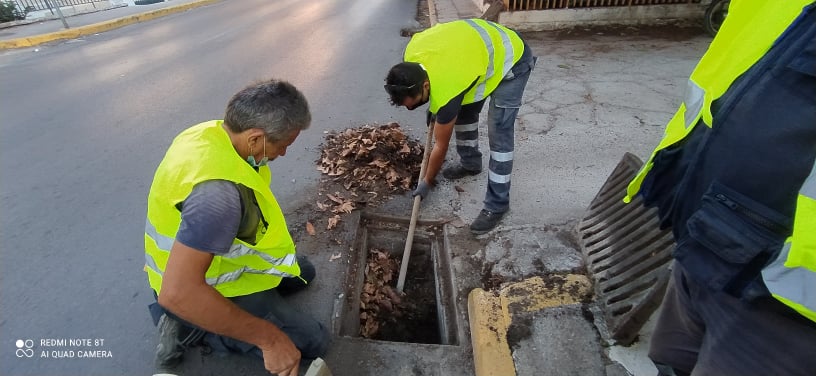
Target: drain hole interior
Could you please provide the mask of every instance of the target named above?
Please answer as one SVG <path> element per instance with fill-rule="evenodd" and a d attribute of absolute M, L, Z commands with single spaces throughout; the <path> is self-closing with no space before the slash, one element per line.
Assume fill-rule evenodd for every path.
<path fill-rule="evenodd" d="M 370 246 L 368 254 L 363 287 L 360 296 L 360 335 L 365 338 L 390 341 L 432 344 L 440 344 L 438 312 L 435 295 L 435 285 L 430 243 L 425 240 L 413 244 L 405 281 L 404 294 L 396 293 L 396 285 L 403 253 L 381 248 L 374 242 Z"/>
<path fill-rule="evenodd" d="M 384 341 L 427 344 L 458 345 L 461 334 L 457 319 L 452 283 L 450 276 L 448 256 L 444 249 L 443 232 L 440 225 L 418 225 L 415 232 L 404 285 L 404 293 L 398 293 L 396 287 L 407 235 L 407 223 L 388 217 L 376 217 L 364 214 L 357 232 L 349 270 L 346 279 L 346 292 L 337 309 L 338 315 L 335 330 L 338 335 Z"/>

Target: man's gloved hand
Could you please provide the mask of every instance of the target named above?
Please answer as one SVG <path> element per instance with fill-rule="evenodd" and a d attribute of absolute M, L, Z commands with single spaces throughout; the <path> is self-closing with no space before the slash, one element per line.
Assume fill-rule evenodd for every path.
<path fill-rule="evenodd" d="M 418 184 L 416 189 L 413 191 L 412 195 L 413 197 L 420 196 L 421 199 L 424 199 L 425 197 L 430 191 L 432 187 L 430 184 L 426 183 L 424 179 L 422 179 Z"/>

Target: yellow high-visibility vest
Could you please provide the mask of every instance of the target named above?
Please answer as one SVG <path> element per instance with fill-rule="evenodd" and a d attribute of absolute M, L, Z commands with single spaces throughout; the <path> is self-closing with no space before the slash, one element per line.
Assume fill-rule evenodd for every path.
<path fill-rule="evenodd" d="M 254 244 L 235 239 L 228 253 L 223 255 L 215 255 L 206 273 L 206 282 L 226 297 L 246 295 L 276 287 L 283 277 L 296 277 L 300 275 L 300 269 L 295 257 L 295 246 L 280 208 L 270 189 L 271 173 L 267 165 L 262 166 L 256 171 L 236 152 L 226 131 L 222 126 L 222 120 L 200 123 L 184 131 L 176 137 L 156 171 L 148 198 L 145 234 L 145 270 L 151 287 L 159 294 L 168 257 L 181 221 L 181 213 L 177 205 L 185 200 L 197 184 L 209 180 L 228 180 L 252 189 L 267 226 L 261 220 Z"/>
<path fill-rule="evenodd" d="M 732 83 L 765 55 L 772 45 L 813 0 L 766 1 L 762 0 L 735 0 L 730 3 L 729 14 L 714 40 L 690 76 L 684 101 L 667 126 L 663 138 L 637 175 L 629 184 L 624 201 L 628 203 L 639 192 L 642 182 L 652 168 L 655 155 L 660 151 L 684 139 L 702 121 L 705 126 L 712 127 L 711 104 L 726 92 Z M 778 257 L 762 270 L 763 280 L 773 296 L 811 320 L 816 321 L 816 165 L 799 192 L 792 235 L 787 239 Z"/>
<path fill-rule="evenodd" d="M 420 63 L 427 72 L 431 85 L 429 103 L 429 111 L 436 114 L 439 109 L 459 94 L 476 80 L 476 84 L 465 94 L 462 105 L 482 101 L 493 92 L 515 63 L 519 61 L 524 51 L 524 43 L 515 32 L 499 24 L 479 19 L 466 19 L 438 24 L 422 32 L 415 34 L 407 45 L 404 55 L 404 61 Z"/>

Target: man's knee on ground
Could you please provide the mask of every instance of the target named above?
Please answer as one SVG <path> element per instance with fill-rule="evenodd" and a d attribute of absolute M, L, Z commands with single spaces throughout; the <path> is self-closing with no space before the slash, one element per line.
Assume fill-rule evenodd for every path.
<path fill-rule="evenodd" d="M 321 324 L 315 321 L 316 326 L 312 334 L 312 338 L 307 345 L 300 349 L 302 357 L 306 359 L 312 359 L 325 356 L 330 343 L 330 334 L 327 328 Z"/>

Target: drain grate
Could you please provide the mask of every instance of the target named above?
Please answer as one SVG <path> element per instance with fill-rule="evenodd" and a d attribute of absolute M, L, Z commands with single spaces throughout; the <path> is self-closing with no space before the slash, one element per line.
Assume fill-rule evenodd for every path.
<path fill-rule="evenodd" d="M 671 251 L 674 241 L 670 230 L 660 230 L 656 209 L 643 207 L 641 197 L 635 197 L 629 205 L 621 202 L 628 184 L 643 164 L 634 154 L 626 153 L 591 203 L 586 216 L 579 225 L 581 247 L 590 273 L 594 281 L 596 294 L 602 306 L 605 320 L 611 336 L 618 344 L 626 346 L 634 341 L 641 327 L 662 301 L 669 275 L 668 266 L 671 260 Z"/>

